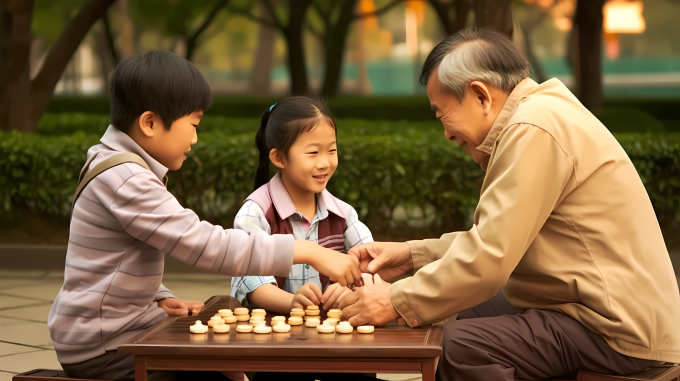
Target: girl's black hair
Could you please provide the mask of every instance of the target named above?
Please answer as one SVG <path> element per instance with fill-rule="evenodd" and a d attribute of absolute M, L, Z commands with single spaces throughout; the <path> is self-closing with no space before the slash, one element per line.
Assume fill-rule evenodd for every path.
<path fill-rule="evenodd" d="M 265 111 L 261 118 L 260 126 L 255 139 L 259 154 L 259 164 L 255 174 L 254 188 L 257 189 L 269 181 L 269 152 L 275 148 L 280 152 L 287 156 L 291 147 L 300 134 L 313 130 L 323 119 L 338 132 L 325 100 L 317 98 L 302 96 L 294 96 L 281 101 Z"/>

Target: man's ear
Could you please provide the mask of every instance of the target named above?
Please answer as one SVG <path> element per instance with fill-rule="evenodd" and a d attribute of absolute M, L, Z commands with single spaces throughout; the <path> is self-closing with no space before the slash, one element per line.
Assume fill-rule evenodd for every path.
<path fill-rule="evenodd" d="M 150 138 L 154 136 L 155 131 L 160 127 L 156 121 L 156 116 L 154 112 L 150 111 L 145 111 L 138 119 L 138 126 L 143 135 Z"/>
<path fill-rule="evenodd" d="M 285 159 L 281 153 L 280 152 L 280 151 L 275 148 L 270 151 L 269 156 L 270 160 L 274 165 L 280 169 L 284 169 L 285 167 Z"/>
<path fill-rule="evenodd" d="M 470 89 L 475 96 L 477 101 L 481 106 L 485 117 L 489 113 L 491 109 L 492 101 L 491 95 L 486 85 L 479 81 L 474 81 L 470 83 Z"/>

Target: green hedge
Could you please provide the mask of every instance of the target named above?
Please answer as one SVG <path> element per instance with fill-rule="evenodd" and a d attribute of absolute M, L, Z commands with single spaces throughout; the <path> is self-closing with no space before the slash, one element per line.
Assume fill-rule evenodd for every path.
<path fill-rule="evenodd" d="M 398 135 L 385 135 L 392 123 L 353 122 L 343 121 L 339 139 L 340 165 L 329 186 L 330 192 L 353 205 L 372 229 L 402 228 L 431 230 L 459 228 L 469 222 L 477 202 L 484 173 L 460 147 L 445 140 L 440 130 L 429 130 L 424 126 L 408 129 L 403 124 Z M 85 160 L 87 148 L 98 143 L 99 135 L 79 133 L 60 136 L 45 136 L 14 132 L 0 133 L 0 203 L 7 216 L 27 209 L 38 214 L 62 217 L 67 217 L 78 174 Z M 169 188 L 184 205 L 197 211 L 202 217 L 225 226 L 231 226 L 234 215 L 243 200 L 252 190 L 251 172 L 256 168 L 257 154 L 251 132 L 237 135 L 218 130 L 199 133 L 199 140 L 181 170 L 170 174 Z M 666 220 L 678 221 L 680 214 L 680 134 L 618 134 L 618 139 L 635 164 L 646 187 L 658 215 Z"/>

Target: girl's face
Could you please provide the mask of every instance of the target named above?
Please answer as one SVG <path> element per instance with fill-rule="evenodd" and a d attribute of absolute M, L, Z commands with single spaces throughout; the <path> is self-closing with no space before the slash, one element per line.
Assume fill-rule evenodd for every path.
<path fill-rule="evenodd" d="M 336 137 L 335 129 L 322 118 L 320 122 L 313 130 L 301 133 L 289 150 L 287 156 L 270 155 L 275 165 L 282 169 L 283 175 L 301 190 L 315 193 L 319 193 L 323 191 L 338 165 Z M 279 160 L 274 160 L 274 156 L 278 156 Z"/>

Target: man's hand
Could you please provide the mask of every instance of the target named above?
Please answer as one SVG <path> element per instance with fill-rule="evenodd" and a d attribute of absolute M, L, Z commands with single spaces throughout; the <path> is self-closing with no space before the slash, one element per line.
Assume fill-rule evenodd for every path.
<path fill-rule="evenodd" d="M 404 274 L 409 273 L 413 271 L 413 263 L 411 255 L 410 248 L 407 243 L 385 242 L 374 242 L 355 246 L 349 250 L 348 255 L 358 258 L 360 270 L 366 273 L 379 274 L 381 278 L 388 279 L 392 279 Z"/>
<path fill-rule="evenodd" d="M 291 303 L 291 308 L 302 308 L 304 309 L 308 306 L 315 305 L 319 305 L 322 297 L 322 293 L 320 288 L 316 284 L 311 282 L 307 282 L 297 290 L 295 294 Z"/>
<path fill-rule="evenodd" d="M 394 308 L 389 297 L 390 284 L 381 280 L 380 275 L 374 274 L 372 281 L 365 275 L 364 280 L 365 285 L 354 292 L 343 296 L 340 302 L 339 308 L 343 310 L 343 317 L 348 318 L 349 322 L 352 326 L 358 326 L 366 324 L 377 326 L 381 326 L 390 321 L 401 317 Z"/>
<path fill-rule="evenodd" d="M 295 241 L 295 252 L 294 263 L 305 263 L 310 265 L 315 268 L 318 272 L 325 275 L 342 286 L 354 285 L 361 286 L 361 273 L 359 269 L 359 262 L 356 256 L 343 254 L 320 246 L 313 242 L 307 241 Z"/>
<path fill-rule="evenodd" d="M 189 312 L 192 311 L 192 316 L 197 314 L 203 311 L 205 307 L 203 303 L 198 301 L 188 301 L 180 300 L 173 298 L 167 298 L 158 301 L 158 306 L 165 310 L 168 316 L 173 317 L 182 317 L 189 316 Z"/>
<path fill-rule="evenodd" d="M 321 303 L 324 303 L 323 308 L 326 310 L 334 309 L 338 308 L 340 301 L 344 294 L 353 292 L 349 288 L 341 286 L 337 283 L 335 283 L 327 287 L 326 291 L 323 295 L 321 299 Z"/>

